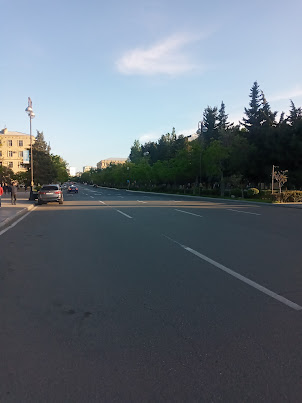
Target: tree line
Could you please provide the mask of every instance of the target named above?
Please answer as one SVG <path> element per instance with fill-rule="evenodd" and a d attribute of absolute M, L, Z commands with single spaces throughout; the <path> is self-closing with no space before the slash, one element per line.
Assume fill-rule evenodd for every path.
<path fill-rule="evenodd" d="M 272 165 L 278 166 L 280 170 L 288 171 L 288 179 L 286 185 L 289 189 L 301 189 L 302 185 L 302 109 L 290 101 L 290 109 L 287 117 L 283 111 L 278 117 L 278 111 L 272 111 L 269 103 L 257 82 L 254 82 L 249 94 L 250 100 L 248 107 L 244 108 L 244 115 L 239 125 L 229 122 L 224 101 L 220 106 L 208 107 L 204 110 L 197 138 L 193 141 L 182 135 L 177 137 L 174 127 L 171 133 L 163 134 L 158 141 L 152 141 L 141 144 L 137 139 L 131 148 L 128 162 L 123 165 L 117 165 L 83 174 L 81 180 L 85 182 L 92 182 L 101 185 L 125 187 L 154 188 L 178 188 L 182 187 L 208 189 L 218 189 L 223 196 L 225 188 L 268 187 L 271 182 Z"/>

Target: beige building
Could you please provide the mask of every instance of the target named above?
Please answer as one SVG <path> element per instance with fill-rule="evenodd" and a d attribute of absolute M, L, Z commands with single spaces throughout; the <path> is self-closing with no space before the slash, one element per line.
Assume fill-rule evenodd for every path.
<path fill-rule="evenodd" d="M 102 160 L 97 163 L 97 169 L 103 169 L 107 168 L 111 164 L 124 164 L 127 160 L 127 158 L 107 158 L 109 159 Z"/>
<path fill-rule="evenodd" d="M 0 131 L 0 165 L 6 166 L 13 170 L 14 173 L 27 171 L 27 167 L 29 163 L 28 159 L 26 155 L 30 147 L 30 135 L 18 132 L 14 132 L 8 131 L 6 128 Z M 36 138 L 32 135 L 32 142 L 33 144 Z"/>
<path fill-rule="evenodd" d="M 85 172 L 89 172 L 92 168 L 93 170 L 96 169 L 95 167 L 91 166 L 84 166 L 83 169 L 83 173 Z"/>

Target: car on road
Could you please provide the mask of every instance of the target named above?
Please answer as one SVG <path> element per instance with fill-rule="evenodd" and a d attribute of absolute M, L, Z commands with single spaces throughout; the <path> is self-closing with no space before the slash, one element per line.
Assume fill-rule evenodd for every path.
<path fill-rule="evenodd" d="M 59 204 L 63 204 L 63 193 L 59 184 L 49 184 L 47 185 L 43 185 L 39 191 L 38 192 L 38 203 L 39 205 L 50 202 L 58 202 Z"/>
<path fill-rule="evenodd" d="M 78 187 L 74 185 L 70 185 L 68 188 L 68 193 L 78 193 Z"/>

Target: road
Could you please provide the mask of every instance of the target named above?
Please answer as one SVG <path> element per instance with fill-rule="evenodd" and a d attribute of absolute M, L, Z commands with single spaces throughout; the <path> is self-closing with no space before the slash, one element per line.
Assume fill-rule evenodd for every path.
<path fill-rule="evenodd" d="M 227 201 L 209 201 L 183 197 L 137 193 L 81 185 L 79 194 L 65 195 L 64 205 L 52 204 L 38 206 L 18 224 L 0 236 L 1 267 L 0 272 L 0 402 L 6 402 L 139 402 L 143 401 L 280 402 L 302 402 L 302 285 L 301 210 Z"/>

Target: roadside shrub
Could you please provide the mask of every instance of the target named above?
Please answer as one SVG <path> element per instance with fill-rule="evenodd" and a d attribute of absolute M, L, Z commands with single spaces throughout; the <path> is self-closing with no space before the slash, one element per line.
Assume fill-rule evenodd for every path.
<path fill-rule="evenodd" d="M 258 196 L 260 192 L 259 191 L 257 188 L 249 188 L 248 190 L 247 188 L 246 194 L 248 198 L 252 198 L 257 196 L 257 194 Z"/>
<path fill-rule="evenodd" d="M 272 195 L 271 190 L 261 190 L 259 194 L 260 198 L 266 200 L 272 200 L 271 195 Z"/>
<path fill-rule="evenodd" d="M 216 189 L 201 189 L 200 194 L 200 195 L 205 196 L 219 196 L 220 194 L 220 189 L 218 188 L 214 188 Z"/>
<path fill-rule="evenodd" d="M 241 197 L 242 197 L 242 190 L 239 188 L 233 188 L 235 189 L 230 189 L 229 192 L 230 197 L 232 195 L 234 195 L 236 198 Z"/>
<path fill-rule="evenodd" d="M 288 203 L 293 202 L 302 202 L 302 191 L 283 191 L 285 192 L 271 194 L 271 200 L 274 202 Z"/>

